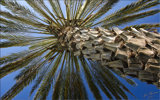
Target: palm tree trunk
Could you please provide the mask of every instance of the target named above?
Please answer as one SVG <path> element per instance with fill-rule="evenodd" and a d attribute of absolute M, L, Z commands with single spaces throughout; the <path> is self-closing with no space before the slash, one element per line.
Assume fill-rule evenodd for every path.
<path fill-rule="evenodd" d="M 148 83 L 154 84 L 158 86 L 160 82 L 159 77 L 160 79 L 160 35 L 154 32 L 147 32 L 149 31 L 143 29 L 137 30 L 133 27 L 131 31 L 127 31 L 121 30 L 117 28 L 113 28 L 113 30 L 109 30 L 101 28 L 88 29 L 84 29 L 67 27 L 60 35 L 61 35 L 59 39 L 60 43 L 64 46 L 68 46 L 68 50 L 73 51 L 74 55 L 77 56 L 83 56 L 94 61 L 97 61 L 101 63 L 101 65 L 115 69 L 120 71 L 122 75 L 126 75 L 138 78 L 139 79 Z"/>

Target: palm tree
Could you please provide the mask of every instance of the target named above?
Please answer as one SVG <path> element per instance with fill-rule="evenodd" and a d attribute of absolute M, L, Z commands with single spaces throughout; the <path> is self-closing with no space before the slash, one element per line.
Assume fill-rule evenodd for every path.
<path fill-rule="evenodd" d="M 52 100 L 61 99 L 88 99 L 85 81 L 93 95 L 96 99 L 102 99 L 100 92 L 101 90 L 109 99 L 127 99 L 126 92 L 131 93 L 114 74 L 117 74 L 125 79 L 125 80 L 132 85 L 136 85 L 133 81 L 125 76 L 132 76 L 148 83 L 154 84 L 158 86 L 159 81 L 160 57 L 160 36 L 157 32 L 150 30 L 160 26 L 159 24 L 146 24 L 129 26 L 123 29 L 120 29 L 113 26 L 118 26 L 142 18 L 156 14 L 160 12 L 158 9 L 143 11 L 159 4 L 159 0 L 139 0 L 107 16 L 106 13 L 120 0 L 64 0 L 66 15 L 65 15 L 59 0 L 47 0 L 47 4 L 45 0 L 25 0 L 34 10 L 35 12 L 29 11 L 31 10 L 21 5 L 15 0 L 1 0 L 0 4 L 6 7 L 10 11 L 0 11 L 2 17 L 0 18 L 1 22 L 1 39 L 5 39 L 8 41 L 2 41 L 0 44 L 2 49 L 3 48 L 18 46 L 29 46 L 28 50 L 16 53 L 0 58 L 0 63 L 2 66 L 0 69 L 0 79 L 12 72 L 22 69 L 22 71 L 15 77 L 16 81 L 16 84 L 2 96 L 2 100 L 6 100 L 11 99 L 19 93 L 22 89 L 33 81 L 36 81 L 31 91 L 31 94 L 36 91 L 34 99 L 40 99 L 44 100 L 48 95 L 49 91 L 52 91 Z M 47 36 L 34 36 L 29 34 L 44 34 Z M 52 6 L 49 10 L 48 4 Z"/>

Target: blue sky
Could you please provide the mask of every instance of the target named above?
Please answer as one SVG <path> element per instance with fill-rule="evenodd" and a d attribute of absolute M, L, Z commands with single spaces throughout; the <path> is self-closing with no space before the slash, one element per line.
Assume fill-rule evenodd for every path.
<path fill-rule="evenodd" d="M 160 91 L 155 87 L 157 86 L 147 84 L 136 79 L 134 79 L 137 84 L 137 86 L 136 87 L 132 87 L 124 82 L 124 83 L 137 98 L 138 100 L 142 100 L 143 99 L 147 100 L 151 99 L 158 100 Z M 13 86 L 15 82 L 14 77 L 21 71 L 19 70 L 17 71 L 12 73 L 8 75 L 0 80 L 0 86 L 1 93 L 0 91 L 1 96 Z M 160 14 L 157 14 L 146 18 L 140 19 L 130 23 L 120 26 L 123 27 L 130 25 L 146 23 L 159 23 Z M 31 100 L 32 96 L 30 98 L 29 93 L 33 84 L 32 82 L 31 84 L 24 89 L 23 90 L 23 91 L 18 94 L 13 100 Z M 13 47 L 9 48 L 1 49 L 1 57 L 9 55 L 9 54 L 25 50 L 27 50 L 28 47 Z M 129 4 L 134 1 L 137 1 L 135 0 L 120 0 L 120 2 L 116 4 L 114 8 L 107 13 L 108 14 L 110 14 L 118 9 L 123 7 L 128 4 Z M 26 6 L 28 6 L 23 0 L 19 0 L 19 2 Z M 128 94 L 130 100 L 134 100 L 135 98 L 132 96 Z M 90 99 L 93 99 L 93 97 L 91 93 L 89 93 Z M 62 5 L 62 8 L 65 9 L 64 5 Z M 155 7 L 151 9 L 159 8 L 160 7 Z M 2 10 L 4 10 L 4 7 L 1 7 Z M 48 97 L 49 99 L 50 97 L 50 93 Z M 148 96 L 145 96 L 146 95 Z M 104 98 L 105 100 L 105 97 Z"/>

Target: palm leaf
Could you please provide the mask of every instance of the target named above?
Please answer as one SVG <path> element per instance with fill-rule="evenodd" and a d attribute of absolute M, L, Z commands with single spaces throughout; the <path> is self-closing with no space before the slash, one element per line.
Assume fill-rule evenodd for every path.
<path fill-rule="evenodd" d="M 45 22 L 43 20 L 39 18 L 34 14 L 32 14 L 34 13 L 30 11 L 30 10 L 19 4 L 14 0 L 15 1 L 3 0 L 0 2 L 0 4 L 4 6 L 8 9 L 12 11 L 13 13 L 26 18 L 32 20 L 33 21 L 37 20 L 35 21 L 39 20 Z"/>
<path fill-rule="evenodd" d="M 107 1 L 96 13 L 87 20 L 85 18 L 85 21 L 84 26 L 85 24 L 86 23 L 93 21 L 94 21 L 103 15 L 111 9 L 113 5 L 119 1 L 120 0 L 109 0 L 111 1 Z"/>
<path fill-rule="evenodd" d="M 60 2 L 57 0 L 49 0 L 49 4 L 50 3 L 52 7 L 52 11 L 53 11 L 57 18 L 57 21 L 59 19 L 63 25 L 65 21 L 65 18 L 61 9 Z"/>
<path fill-rule="evenodd" d="M 80 18 L 84 13 L 87 7 L 87 5 L 92 1 L 90 0 L 85 0 L 83 4 L 80 8 L 76 17 L 76 19 L 80 19 Z"/>
<path fill-rule="evenodd" d="M 42 63 L 38 61 L 38 62 L 31 63 L 33 64 L 29 66 L 31 68 L 27 70 L 28 72 L 29 73 L 25 72 L 26 73 L 21 75 L 21 76 L 14 86 L 9 90 L 2 96 L 2 100 L 7 100 L 12 98 L 17 94 L 26 86 L 35 78 L 39 68 L 37 67 L 41 67 L 44 63 L 43 61 Z"/>
<path fill-rule="evenodd" d="M 81 16 L 81 20 L 82 19 L 86 18 L 90 15 L 96 10 L 98 9 L 99 6 L 100 8 L 101 4 L 102 6 L 103 0 L 96 1 L 92 0 L 87 6 L 85 11 L 83 15 Z"/>
<path fill-rule="evenodd" d="M 55 22 L 44 10 L 41 6 L 40 7 L 36 0 L 26 0 L 27 3 L 41 15 L 45 18 L 53 23 L 54 23 L 55 27 L 60 27 L 57 25 L 59 24 Z"/>
<path fill-rule="evenodd" d="M 116 25 L 119 25 L 152 15 L 159 13 L 159 9 L 142 12 L 139 12 L 155 6 L 159 4 L 159 0 L 139 0 L 127 6 L 108 16 L 103 16 L 106 18 L 98 20 L 109 11 L 119 0 L 64 0 L 63 2 L 65 6 L 66 14 L 62 11 L 63 9 L 60 0 L 47 0 L 52 9 L 47 5 L 45 0 L 24 0 L 34 9 L 35 13 L 32 12 L 27 8 L 20 4 L 15 0 L 1 0 L 0 4 L 6 7 L 6 8 L 12 12 L 0 11 L 2 18 L 0 18 L 1 21 L 0 30 L 2 33 L 0 38 L 8 41 L 0 42 L 1 48 L 4 48 L 16 46 L 24 46 L 29 45 L 29 50 L 16 53 L 0 58 L 0 63 L 2 66 L 0 69 L 0 78 L 4 77 L 12 72 L 22 69 L 22 71 L 15 77 L 16 83 L 13 87 L 2 96 L 2 100 L 6 100 L 11 99 L 15 96 L 29 84 L 35 79 L 35 83 L 31 90 L 30 95 L 35 91 L 34 100 L 40 99 L 45 100 L 50 92 L 52 92 L 52 99 L 89 99 L 88 94 L 87 96 L 88 90 L 85 86 L 89 87 L 89 92 L 91 92 L 96 99 L 103 99 L 101 92 L 102 92 L 110 99 L 128 99 L 126 93 L 129 93 L 133 95 L 119 79 L 116 75 L 122 76 L 122 78 L 132 85 L 136 84 L 130 79 L 123 75 L 123 73 L 119 73 L 118 70 L 110 69 L 106 66 L 102 66 L 97 62 L 86 59 L 82 55 L 78 56 L 74 56 L 73 52 L 68 46 L 72 41 L 67 40 L 66 36 L 68 37 L 68 33 L 74 36 L 76 32 L 69 31 L 65 35 L 63 31 L 66 27 L 76 28 L 74 27 L 82 28 L 86 29 L 96 25 L 101 25 L 104 27 L 109 28 Z M 129 29 L 132 27 L 139 28 L 143 28 L 150 29 L 154 27 L 159 27 L 159 24 L 150 25 L 148 24 L 144 24 L 140 25 L 135 25 L 124 28 Z M 33 33 L 43 34 L 47 34 L 47 36 L 35 37 L 38 35 Z M 61 42 L 66 45 L 61 46 Z"/>
<path fill-rule="evenodd" d="M 16 23 L 10 20 L 2 18 L 0 18 L 1 23 L 0 27 L 0 31 L 2 32 L 6 32 L 13 33 L 19 32 L 34 33 L 38 33 L 38 31 L 46 31 L 44 29 L 40 29 L 30 26 L 25 25 L 18 23 Z"/>
<path fill-rule="evenodd" d="M 88 83 L 90 90 L 91 88 L 91 92 L 92 92 L 96 99 L 101 99 L 102 98 L 100 94 L 99 90 L 96 85 L 95 83 L 95 79 L 94 81 L 92 77 L 94 76 L 92 76 L 93 72 L 91 75 L 91 72 L 89 70 L 89 66 L 85 59 L 83 58 L 81 58 L 80 61 L 84 71 L 84 73 L 86 77 L 86 79 Z"/>
<path fill-rule="evenodd" d="M 35 58 L 43 54 L 46 50 L 47 49 L 39 49 L 39 51 L 36 51 L 32 52 L 26 56 L 21 59 L 15 61 L 7 64 L 1 67 L 0 70 L 0 78 L 1 78 L 7 75 L 12 72 L 17 70 L 23 67 L 24 67 L 30 63 L 30 61 L 31 61 Z"/>
<path fill-rule="evenodd" d="M 32 51 L 21 51 L 23 52 L 13 53 L 11 55 L 2 57 L 1 59 L 0 57 L 0 63 L 1 65 L 7 63 L 14 61 L 26 55 L 30 52 Z"/>
<path fill-rule="evenodd" d="M 142 5 L 136 8 L 135 11 L 136 12 L 144 10 L 155 6 L 159 4 L 160 4 L 159 1 L 160 0 L 152 0 L 148 1 L 147 3 L 145 3 Z"/>
<path fill-rule="evenodd" d="M 124 30 L 131 30 L 131 27 L 138 29 L 140 28 L 149 29 L 153 28 L 160 27 L 160 24 L 142 24 L 138 25 L 134 25 L 125 27 Z"/>
<path fill-rule="evenodd" d="M 77 96 L 77 100 L 79 98 L 84 99 L 88 99 L 88 98 L 87 94 L 86 96 L 87 92 L 85 89 L 84 85 L 81 75 L 80 71 L 81 72 L 82 71 L 81 68 L 80 63 L 78 57 L 75 57 L 72 55 L 74 59 L 73 61 L 75 65 L 76 71 L 76 73 L 72 75 L 75 76 L 75 81 L 78 83 L 75 83 L 75 87 L 74 87 L 76 92 L 78 86 L 78 91 L 76 93 L 78 94 L 75 94 L 79 96 Z"/>
<path fill-rule="evenodd" d="M 59 99 L 57 98 L 61 95 L 58 94 L 62 91 L 61 90 L 60 88 L 62 87 L 63 77 L 62 79 L 63 73 L 62 74 L 63 70 L 64 66 L 65 68 L 64 62 L 65 64 L 65 59 L 68 54 L 66 51 L 63 57 L 62 64 L 58 75 L 56 80 L 54 81 L 56 81 L 55 84 L 53 92 L 52 99 Z"/>
<path fill-rule="evenodd" d="M 53 44 L 51 45 L 53 46 L 57 44 L 57 39 L 46 39 L 48 40 L 43 40 L 36 43 L 30 46 L 29 49 L 33 49 L 37 48 L 42 47 L 45 45 L 49 44 Z"/>
<path fill-rule="evenodd" d="M 117 20 L 115 19 L 120 18 L 130 14 L 136 13 L 142 10 L 149 8 L 149 5 L 150 7 L 151 3 L 156 2 L 157 4 L 157 0 L 156 0 L 152 2 L 152 0 L 147 1 L 149 0 L 138 0 L 137 2 L 133 2 L 133 3 L 126 6 L 127 7 L 122 8 L 114 13 L 105 17 L 104 19 L 98 22 L 91 26 L 94 26 L 100 24 L 105 23 L 112 20 Z M 152 5 L 155 6 L 157 5 Z"/>
<path fill-rule="evenodd" d="M 57 19 L 56 18 L 55 14 L 54 16 L 53 14 L 46 6 L 44 2 L 44 0 L 37 0 L 39 1 L 34 1 L 43 7 L 54 19 L 59 27 L 60 26 L 61 26 Z M 54 22 L 53 22 L 54 24 L 56 23 Z"/>
<path fill-rule="evenodd" d="M 33 86 L 31 91 L 30 94 L 31 95 L 40 84 L 44 78 L 47 74 L 47 72 L 50 66 L 50 64 L 48 64 L 43 68 L 40 69 L 43 71 L 40 72 L 38 77 L 37 78 L 35 83 L 34 86 Z M 44 64 L 48 62 L 50 58 L 54 55 L 56 51 L 52 51 L 52 49 L 47 55 L 46 53 Z M 50 61 L 49 63 L 51 63 Z M 16 76 L 16 78 L 17 78 L 17 77 Z"/>
<path fill-rule="evenodd" d="M 9 34 L 5 35 L 2 34 L 0 35 L 2 39 L 6 39 L 10 41 L 8 41 L 0 42 L 1 48 L 3 48 L 15 46 L 21 46 L 32 45 L 30 44 L 34 45 L 30 47 L 33 48 L 35 48 L 37 44 L 35 44 L 34 43 L 40 42 L 39 44 L 40 46 L 40 43 L 43 44 L 42 45 L 46 43 L 47 45 L 47 43 L 50 44 L 54 44 L 55 42 L 53 41 L 57 41 L 53 38 L 49 37 L 50 38 L 46 37 L 35 37 L 18 35 Z M 41 41 L 45 41 L 47 42 L 41 43 Z"/>
<path fill-rule="evenodd" d="M 20 24 L 18 24 L 12 21 L 4 19 L 5 18 L 0 18 L 1 24 L 6 25 L 4 26 L 8 26 L 8 28 L 11 28 L 22 29 L 20 30 L 25 29 L 25 26 L 24 26 Z M 28 26 L 27 28 L 29 28 Z"/>
<path fill-rule="evenodd" d="M 12 27 L 0 26 L 0 32 L 13 32 L 11 33 L 15 32 L 13 33 L 18 32 L 27 32 L 27 30 L 21 27 L 17 27 L 13 28 Z"/>
<path fill-rule="evenodd" d="M 46 25 L 45 25 L 41 23 L 37 23 L 39 22 L 35 23 L 30 20 L 17 16 L 15 16 L 8 12 L 0 11 L 1 15 L 1 16 L 5 17 L 9 19 L 13 19 L 12 20 L 20 22 L 26 24 L 39 28 L 45 28 Z"/>
<path fill-rule="evenodd" d="M 45 78 L 40 86 L 40 87 L 34 97 L 34 99 L 42 98 L 43 96 L 43 98 L 46 97 L 50 89 L 51 85 L 53 81 L 53 77 L 49 77 L 51 76 L 55 76 L 54 75 L 57 69 L 59 64 L 60 64 L 61 61 L 60 61 L 62 58 L 62 54 L 61 52 L 58 56 L 58 57 L 55 61 L 53 66 L 50 70 Z"/>
<path fill-rule="evenodd" d="M 103 25 L 103 27 L 107 28 L 108 27 L 114 26 L 115 25 L 119 25 L 133 21 L 138 19 L 153 15 L 159 13 L 160 11 L 159 9 L 155 9 L 157 10 L 152 10 L 137 14 L 131 15 L 132 16 L 127 16 L 120 18 L 117 19 L 109 22 L 108 23 Z"/>

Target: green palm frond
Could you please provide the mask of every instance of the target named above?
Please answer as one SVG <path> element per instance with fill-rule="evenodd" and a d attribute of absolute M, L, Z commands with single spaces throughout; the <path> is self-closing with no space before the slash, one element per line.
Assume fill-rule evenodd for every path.
<path fill-rule="evenodd" d="M 39 29 L 35 27 L 25 25 L 18 23 L 13 22 L 13 21 L 2 18 L 0 18 L 1 23 L 0 28 L 0 32 L 7 32 L 11 33 L 24 32 L 32 32 L 33 33 L 37 31 L 46 31 L 43 29 Z"/>
<path fill-rule="evenodd" d="M 16 46 L 26 46 L 30 44 L 30 43 L 27 42 L 29 41 L 3 41 L 5 42 L 0 42 L 1 49 L 2 48 L 4 48 Z"/>
<path fill-rule="evenodd" d="M 31 67 L 27 69 L 29 70 L 27 70 L 22 73 L 21 72 L 21 77 L 20 75 L 16 83 L 10 90 L 6 92 L 6 94 L 2 96 L 2 99 L 5 99 L 3 100 L 7 99 L 11 99 L 12 98 L 17 94 L 26 86 L 31 82 L 33 82 L 31 81 L 35 79 L 33 78 L 35 78 L 39 68 L 40 67 L 45 63 L 43 62 L 39 62 L 39 59 L 37 63 L 37 61 L 33 63 L 29 66 L 27 67 Z M 41 57 L 40 59 L 42 59 Z"/>
<path fill-rule="evenodd" d="M 1 4 L 6 7 L 6 8 L 10 10 L 15 14 L 19 15 L 28 19 L 33 20 L 31 21 L 39 20 L 44 22 L 44 20 L 43 20 L 38 17 L 32 12 L 30 10 L 23 6 L 18 3 L 16 2 L 18 1 L 13 0 L 15 1 L 6 0 L 2 0 L 0 3 Z"/>
<path fill-rule="evenodd" d="M 30 48 L 36 47 L 36 45 L 40 46 L 42 43 L 42 45 L 45 44 L 52 44 L 57 40 L 52 37 L 34 37 L 22 35 L 17 35 L 9 34 L 5 35 L 7 34 L 2 34 L 0 35 L 2 39 L 5 39 L 9 41 L 0 42 L 0 46 L 2 46 L 0 48 L 3 48 L 15 46 L 21 46 L 32 45 Z M 36 43 L 38 44 L 33 44 Z M 46 42 L 43 42 L 44 41 Z M 38 42 L 40 43 L 37 43 Z"/>
<path fill-rule="evenodd" d="M 40 5 L 53 17 L 56 22 L 55 25 L 57 23 L 60 27 L 60 24 L 58 20 L 58 18 L 57 20 L 55 15 L 53 15 L 53 14 L 47 7 L 44 2 L 44 0 L 37 0 L 39 1 L 35 1 Z M 59 4 L 59 3 L 58 2 L 58 4 Z"/>
<path fill-rule="evenodd" d="M 84 26 L 85 24 L 86 23 L 92 21 L 94 21 L 103 15 L 111 9 L 113 5 L 119 1 L 120 0 L 109 0 L 111 1 L 107 1 L 95 14 L 89 18 L 87 19 L 89 20 L 85 19 Z M 96 2 L 97 2 L 97 1 L 96 0 Z M 82 23 L 82 25 L 83 25 L 83 24 Z"/>
<path fill-rule="evenodd" d="M 85 0 L 83 4 L 80 8 L 78 13 L 76 17 L 76 19 L 79 19 L 82 15 L 86 9 L 88 4 L 92 1 L 90 0 Z"/>
<path fill-rule="evenodd" d="M 62 74 L 64 66 L 65 68 L 64 62 L 65 64 L 65 59 L 68 54 L 68 53 L 65 52 L 62 63 L 60 71 L 58 75 L 55 83 L 55 87 L 53 93 L 53 97 L 51 98 L 57 99 L 61 90 L 60 91 L 61 85 L 64 79 L 62 78 L 63 74 Z"/>
<path fill-rule="evenodd" d="M 28 85 L 33 81 L 35 82 L 31 90 L 30 95 L 34 95 L 34 100 L 40 99 L 45 100 L 51 91 L 52 99 L 89 99 L 88 94 L 88 90 L 92 94 L 95 99 L 103 99 L 102 92 L 110 99 L 128 99 L 127 92 L 133 95 L 130 91 L 115 75 L 124 76 L 116 70 L 107 68 L 109 67 L 102 66 L 97 62 L 83 57 L 83 55 L 77 56 L 73 56 L 75 51 L 70 49 L 66 44 L 71 42 L 65 37 L 70 37 L 68 34 L 73 32 L 70 31 L 70 27 L 75 28 L 85 28 L 85 29 L 93 27 L 97 25 L 108 28 L 126 23 L 142 18 L 153 15 L 159 13 L 159 9 L 141 12 L 139 12 L 149 8 L 157 6 L 160 2 L 157 0 L 139 0 L 107 16 L 105 14 L 114 7 L 114 6 L 119 0 L 52 0 L 31 0 L 23 0 L 35 11 L 33 12 L 28 8 L 18 2 L 18 0 L 1 0 L 0 5 L 4 6 L 8 11 L 4 11 L 0 10 L 1 17 L 0 20 L 0 38 L 6 40 L 0 42 L 0 49 L 18 46 L 26 46 L 29 48 L 27 50 L 11 54 L 0 58 L 0 78 L 2 78 L 9 74 L 18 70 L 21 70 L 19 74 L 15 77 L 16 82 L 15 85 L 4 94 L 1 99 L 4 100 L 12 99 Z M 127 30 L 132 27 L 136 28 L 140 28 L 151 29 L 155 27 L 159 27 L 159 24 L 143 24 L 130 26 L 123 28 Z M 128 78 L 125 76 L 120 78 L 122 78 L 130 84 L 134 86 L 136 85 L 133 80 Z M 68 33 L 66 35 L 62 34 L 65 29 L 68 29 Z M 105 19 L 99 19 L 103 17 Z M 75 45 L 73 43 L 73 48 Z M 43 34 L 44 36 L 40 36 Z"/>
<path fill-rule="evenodd" d="M 106 95 L 115 95 L 113 96 L 117 99 L 121 99 L 123 98 L 127 99 L 128 98 L 125 92 L 124 91 L 124 90 L 132 94 L 126 87 L 125 89 L 125 86 L 118 80 L 117 79 L 113 73 L 106 67 L 105 69 L 102 65 L 101 67 L 100 64 L 90 61 L 91 66 L 92 64 L 92 70 L 94 71 L 98 71 L 96 72 L 100 74 L 96 74 L 96 78 L 97 76 L 99 87 L 100 85 L 102 89 L 105 88 L 106 88 L 110 91 L 105 91 L 103 90 Z M 113 99 L 113 97 L 111 96 L 108 97 L 111 99 Z M 132 84 L 134 84 L 133 81 Z"/>
<path fill-rule="evenodd" d="M 19 28 L 26 27 L 20 24 L 18 24 L 12 21 L 2 18 L 0 18 L 1 24 L 2 24 L 9 27 L 9 28 L 13 27 L 11 28 Z"/>
<path fill-rule="evenodd" d="M 8 12 L 0 11 L 1 15 L 2 16 L 9 19 L 20 22 L 21 23 L 28 24 L 26 25 L 31 25 L 38 28 L 44 28 L 47 26 L 41 23 L 40 23 L 36 22 L 38 23 L 33 22 L 30 20 L 20 17 L 16 15 L 12 15 L 12 14 Z"/>
<path fill-rule="evenodd" d="M 86 77 L 86 79 L 88 83 L 90 89 L 94 95 L 96 99 L 101 99 L 102 98 L 100 94 L 100 92 L 95 83 L 92 77 L 93 77 L 89 69 L 89 66 L 85 59 L 84 58 L 80 60 L 81 64 L 83 67 L 84 73 Z"/>
<path fill-rule="evenodd" d="M 44 78 L 45 76 L 46 74 L 47 76 L 47 72 L 50 66 L 51 61 L 50 63 L 49 61 L 49 65 L 48 63 L 43 69 L 42 67 L 42 71 L 39 73 L 35 83 L 34 86 L 33 86 L 31 91 L 30 94 L 31 95 L 40 84 Z M 53 50 L 49 51 L 49 53 L 45 55 L 45 59 L 44 64 L 48 62 L 48 60 L 57 52 L 55 51 L 51 51 Z M 18 77 L 17 75 L 16 79 Z"/>
<path fill-rule="evenodd" d="M 138 0 L 137 2 L 133 2 L 132 4 L 125 6 L 127 7 L 122 8 L 114 13 L 107 16 L 102 20 L 98 22 L 91 26 L 95 26 L 96 25 L 105 23 L 109 21 L 113 21 L 117 19 L 118 18 L 124 17 L 130 14 L 136 13 L 142 10 L 144 10 L 151 7 L 155 6 L 159 4 L 159 1 L 157 0 L 152 0 L 154 1 L 150 0 Z"/>
<path fill-rule="evenodd" d="M 42 99 L 46 98 L 47 95 L 50 89 L 53 79 L 53 77 L 51 78 L 50 76 L 55 76 L 55 73 L 61 61 L 60 61 L 62 57 L 62 53 L 60 53 L 57 58 L 55 62 L 54 61 L 54 65 L 52 65 L 52 62 L 50 66 L 53 66 L 47 74 L 40 87 L 35 95 L 34 99 L 38 99 L 38 98 Z"/>
<path fill-rule="evenodd" d="M 11 33 L 16 32 L 26 32 L 26 29 L 25 29 L 21 27 L 17 27 L 13 28 L 4 26 L 0 26 L 0 32 L 13 32 Z"/>
<path fill-rule="evenodd" d="M 148 2 L 138 7 L 137 8 L 135 11 L 136 12 L 144 10 L 155 6 L 159 4 L 160 4 L 159 0 L 150 0 L 150 2 Z"/>
<path fill-rule="evenodd" d="M 104 2 L 102 0 L 96 1 L 92 0 L 91 3 L 88 4 L 86 9 L 84 13 L 81 18 L 81 19 L 86 18 L 90 17 L 86 15 L 91 15 L 94 11 L 98 9 L 98 7 Z"/>
<path fill-rule="evenodd" d="M 125 27 L 124 30 L 130 30 L 131 28 L 132 27 L 137 29 L 141 28 L 148 29 L 159 27 L 160 27 L 160 24 L 141 24 L 139 25 L 134 25 Z"/>
<path fill-rule="evenodd" d="M 47 14 L 42 7 L 42 5 L 41 7 L 38 3 L 38 1 L 34 0 L 26 0 L 27 3 L 40 14 L 43 16 L 45 16 L 43 17 L 49 20 L 49 21 L 53 21 L 51 17 L 48 15 Z"/>
<path fill-rule="evenodd" d="M 46 37 L 35 37 L 21 34 L 20 35 L 18 34 L 8 34 L 10 33 L 6 34 L 2 33 L 3 34 L 0 34 L 1 39 L 6 39 L 12 41 L 13 40 L 22 41 L 20 40 L 28 41 L 26 40 L 30 41 L 34 40 L 34 41 L 38 40 L 49 39 L 53 39 L 54 41 L 54 36 Z"/>
<path fill-rule="evenodd" d="M 21 51 L 23 52 L 14 53 L 8 56 L 3 56 L 5 57 L 0 58 L 0 63 L 1 65 L 15 60 L 19 59 L 19 58 L 24 56 L 28 54 L 30 51 Z"/>
<path fill-rule="evenodd" d="M 49 0 L 51 7 L 52 5 L 52 10 L 56 16 L 56 17 L 58 21 L 59 19 L 64 26 L 65 18 L 62 11 L 60 4 L 60 1 L 58 0 Z"/>
<path fill-rule="evenodd" d="M 30 63 L 30 61 L 31 61 L 35 58 L 43 54 L 46 50 L 47 49 L 40 49 L 35 51 L 34 51 L 30 53 L 26 56 L 20 59 L 13 62 L 9 63 L 5 65 L 0 68 L 0 78 L 1 78 L 7 75 L 12 72 L 24 67 Z"/>
<path fill-rule="evenodd" d="M 137 14 L 134 14 L 130 16 L 125 16 L 112 21 L 110 21 L 106 24 L 103 25 L 103 27 L 107 28 L 113 26 L 124 24 L 138 19 L 153 15 L 159 13 L 160 11 L 159 9 L 154 9 L 156 10 L 152 10 Z"/>

